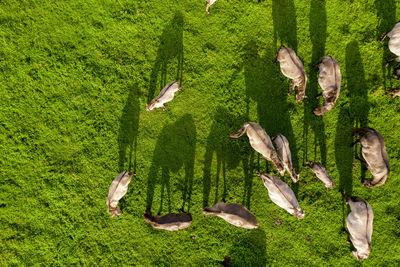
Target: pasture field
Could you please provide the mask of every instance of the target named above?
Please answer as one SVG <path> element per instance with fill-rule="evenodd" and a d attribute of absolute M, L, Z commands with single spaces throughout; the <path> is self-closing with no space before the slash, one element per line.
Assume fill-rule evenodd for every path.
<path fill-rule="evenodd" d="M 384 91 L 400 85 L 385 64 L 386 59 L 394 57 L 387 48 L 387 40 L 379 43 L 381 33 L 389 31 L 400 18 L 400 0 L 266 0 L 258 5 L 256 0 L 217 0 L 207 16 L 203 0 L 72 0 L 66 1 L 2 0 L 0 7 L 0 266 L 72 265 L 217 266 L 228 256 L 234 266 L 328 266 L 400 266 L 400 129 L 400 99 L 391 99 Z M 272 203 L 257 172 L 278 173 L 250 147 L 247 136 L 232 140 L 227 134 L 237 132 L 247 120 L 259 123 L 271 137 L 281 133 L 289 139 L 295 169 L 300 173 L 300 181 L 294 185 L 287 173 L 282 179 L 292 187 L 306 216 L 301 221 Z M 369 126 L 381 133 L 385 140 L 392 172 L 384 186 L 372 189 L 361 186 L 361 178 L 371 176 L 354 158 L 361 148 L 350 148 L 353 127 Z M 342 230 L 349 211 L 339 193 L 339 189 L 365 199 L 372 207 L 375 215 L 371 255 L 360 264 L 351 254 L 351 246 Z M 311 66 L 326 54 L 338 59 L 343 77 L 341 94 L 334 108 L 323 117 L 317 117 L 311 111 L 323 102 L 314 98 L 321 90 L 318 85 L 318 71 Z M 294 95 L 288 96 L 290 82 L 273 63 L 275 54 L 281 44 L 293 48 L 303 62 L 308 76 L 307 99 L 296 104 Z M 260 226 L 255 231 L 237 228 L 216 217 L 204 217 L 199 208 L 223 200 L 245 205 L 258 219 Z M 195 218 L 190 228 L 176 232 L 156 230 L 142 221 L 145 208 L 164 214 L 183 209 Z M 124 169 L 137 172 L 119 206 L 124 212 L 119 218 L 111 218 L 106 207 L 107 190 L 115 176 Z M 182 89 L 166 106 L 166 110 L 145 111 L 145 105 L 156 96 L 164 84 L 179 79 Z M 308 169 L 302 167 L 306 160 L 321 161 L 338 186 L 328 192 Z M 281 226 L 274 223 L 278 219 L 282 220 Z"/>

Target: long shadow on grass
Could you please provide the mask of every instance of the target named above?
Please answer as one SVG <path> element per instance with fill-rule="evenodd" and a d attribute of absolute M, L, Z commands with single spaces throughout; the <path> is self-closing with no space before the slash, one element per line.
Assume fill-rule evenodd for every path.
<path fill-rule="evenodd" d="M 368 124 L 369 103 L 367 93 L 367 88 L 363 66 L 358 43 L 355 41 L 350 41 L 346 47 L 346 64 L 347 92 L 349 104 L 343 103 L 340 110 L 337 122 L 335 145 L 335 153 L 336 163 L 340 178 L 339 190 L 342 190 L 349 195 L 352 195 L 353 181 L 352 182 L 353 170 L 353 159 L 354 161 L 353 148 L 349 147 L 352 142 L 352 134 L 353 128 L 364 126 Z M 361 168 L 361 180 L 365 179 L 365 172 L 363 168 Z M 343 224 L 345 219 L 343 216 Z"/>
<path fill-rule="evenodd" d="M 184 18 L 182 13 L 178 10 L 170 23 L 165 27 L 160 39 L 160 46 L 158 50 L 156 60 L 152 70 L 147 102 L 150 102 L 154 97 L 155 91 L 161 89 L 169 82 L 174 80 L 179 81 L 182 87 L 183 57 L 183 34 Z M 175 77 L 167 77 L 167 72 L 175 72 Z"/>
<path fill-rule="evenodd" d="M 297 51 L 297 28 L 296 15 L 295 8 L 293 0 L 272 0 L 272 14 L 274 30 L 274 46 L 276 51 L 280 45 L 285 45 Z M 280 40 L 280 44 L 277 44 L 278 39 Z"/>
<path fill-rule="evenodd" d="M 139 126 L 139 116 L 140 108 L 139 103 L 140 93 L 137 87 L 135 86 L 130 89 L 128 97 L 125 104 L 120 122 L 119 135 L 118 133 L 119 151 L 119 171 L 121 172 L 125 170 L 132 171 L 136 172 L 136 156 L 137 138 Z M 134 157 L 133 160 L 133 171 L 132 168 L 132 157 Z"/>
<path fill-rule="evenodd" d="M 304 99 L 304 128 L 303 133 L 304 147 L 303 166 L 308 158 L 308 137 L 310 128 L 313 130 L 315 139 L 314 140 L 314 160 L 317 161 L 317 145 L 319 146 L 320 156 L 322 164 L 326 165 L 326 142 L 324 122 L 323 121 L 322 116 L 316 116 L 311 112 L 319 105 L 319 101 L 315 98 L 318 93 L 318 69 L 312 67 L 308 73 L 307 95 L 308 99 Z M 312 0 L 310 8 L 310 35 L 312 43 L 312 63 L 315 64 L 325 55 L 325 49 L 327 25 L 325 2 L 325 0 Z"/>
<path fill-rule="evenodd" d="M 299 166 L 298 162 L 297 149 L 293 128 L 290 119 L 289 110 L 293 108 L 287 101 L 287 94 L 289 87 L 289 83 L 283 82 L 284 78 L 280 71 L 279 66 L 273 64 L 275 52 L 267 48 L 265 52 L 265 56 L 261 57 L 258 53 L 259 48 L 257 44 L 254 40 L 250 40 L 245 47 L 243 64 L 247 97 L 257 103 L 257 107 L 259 123 L 265 131 L 269 134 L 271 138 L 275 136 L 279 133 L 283 134 L 289 141 L 292 157 L 293 165 L 296 171 Z M 293 190 L 297 196 L 299 182 L 293 185 Z M 270 170 L 275 169 L 271 167 Z"/>
<path fill-rule="evenodd" d="M 162 212 L 165 200 L 168 207 L 168 212 L 171 212 L 171 194 L 170 177 L 171 173 L 178 173 L 183 166 L 185 175 L 176 184 L 182 193 L 182 205 L 179 209 L 190 212 L 193 183 L 195 155 L 196 143 L 196 130 L 192 115 L 186 114 L 179 118 L 175 123 L 164 126 L 158 138 L 153 155 L 152 163 L 148 176 L 147 199 L 147 209 L 151 209 L 153 203 L 155 188 L 158 183 L 161 186 L 160 191 L 160 205 L 158 213 Z"/>
<path fill-rule="evenodd" d="M 395 0 L 375 0 L 375 6 L 377 11 L 377 15 L 379 19 L 379 23 L 377 31 L 377 39 L 380 39 L 382 33 L 388 32 L 393 28 L 396 23 L 396 5 Z M 391 83 L 391 68 L 386 68 L 385 65 L 387 60 L 395 57 L 396 56 L 389 51 L 387 44 L 387 40 L 383 46 L 383 52 L 381 65 L 384 83 L 385 89 L 392 87 Z M 387 82 L 389 82 L 389 86 L 387 86 Z"/>
<path fill-rule="evenodd" d="M 266 255 L 266 235 L 264 231 L 258 228 L 258 229 L 253 230 L 245 232 L 236 238 L 233 245 L 230 250 L 229 254 L 233 266 L 266 266 L 268 262 Z"/>
<path fill-rule="evenodd" d="M 253 164 L 249 159 L 253 154 L 249 146 L 243 142 L 248 142 L 245 138 L 241 139 L 232 139 L 227 135 L 236 131 L 243 125 L 239 125 L 246 119 L 236 117 L 224 107 L 218 107 L 215 113 L 214 119 L 206 143 L 206 152 L 204 157 L 203 192 L 203 206 L 209 206 L 211 190 L 212 186 L 215 190 L 214 198 L 212 205 L 226 198 L 229 192 L 228 188 L 229 180 L 225 179 L 227 170 L 236 168 L 242 159 L 244 168 L 244 190 L 242 203 L 250 209 L 250 202 L 252 182 L 253 175 L 252 170 Z M 212 164 L 215 153 L 216 159 L 216 170 L 215 175 L 212 171 Z M 223 189 L 220 188 L 221 180 L 220 182 L 222 172 L 222 181 Z"/>

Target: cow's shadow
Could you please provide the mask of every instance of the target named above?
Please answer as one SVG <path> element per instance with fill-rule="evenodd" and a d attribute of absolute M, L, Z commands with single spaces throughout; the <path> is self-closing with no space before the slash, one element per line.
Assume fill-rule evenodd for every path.
<path fill-rule="evenodd" d="M 237 131 L 247 119 L 235 116 L 224 107 L 218 107 L 216 110 L 210 132 L 206 140 L 206 151 L 204 157 L 203 180 L 203 206 L 207 206 L 227 199 L 229 192 L 229 179 L 226 178 L 226 172 L 236 168 L 242 160 L 244 171 L 244 187 L 242 204 L 250 208 L 251 191 L 253 174 L 252 170 L 253 166 L 252 156 L 253 152 L 246 138 L 233 139 L 229 137 L 229 134 Z M 216 156 L 216 170 L 214 174 L 212 166 L 214 155 Z M 211 189 L 214 187 L 215 191 L 212 195 Z"/>
<path fill-rule="evenodd" d="M 171 22 L 165 27 L 160 39 L 160 44 L 155 62 L 150 77 L 150 82 L 147 102 L 149 103 L 154 97 L 155 91 L 161 89 L 169 82 L 173 80 L 179 81 L 182 87 L 183 59 L 183 38 L 184 16 L 180 11 L 177 11 Z M 167 77 L 167 73 L 175 73 L 175 77 Z"/>
<path fill-rule="evenodd" d="M 317 149 L 319 145 L 320 159 L 324 166 L 326 163 L 326 146 L 325 127 L 322 116 L 317 116 L 313 114 L 313 110 L 320 105 L 318 100 L 316 98 L 319 90 L 318 81 L 318 68 L 311 67 L 307 74 L 308 78 L 306 90 L 307 98 L 303 100 L 304 104 L 304 126 L 303 135 L 304 145 L 303 166 L 308 159 L 308 153 L 309 129 L 311 128 L 314 133 L 314 157 L 313 161 L 319 161 L 317 158 Z M 317 64 L 325 54 L 325 46 L 327 33 L 327 20 L 326 15 L 325 0 L 312 0 L 310 8 L 310 36 L 312 43 L 312 64 Z"/>
<path fill-rule="evenodd" d="M 165 125 L 159 136 L 154 150 L 152 162 L 148 176 L 147 197 L 147 202 L 146 209 L 151 211 L 152 207 L 156 185 L 160 185 L 160 193 L 158 214 L 162 212 L 165 204 L 169 213 L 172 211 L 171 202 L 172 195 L 171 188 L 171 174 L 178 176 L 182 166 L 184 173 L 183 177 L 175 178 L 179 181 L 173 181 L 179 191 L 181 191 L 182 203 L 179 210 L 190 212 L 193 183 L 196 144 L 196 128 L 192 116 L 188 114 L 181 116 L 175 123 Z"/>
<path fill-rule="evenodd" d="M 345 66 L 347 82 L 347 92 L 343 90 L 342 94 L 348 94 L 348 103 L 342 101 L 337 122 L 335 142 L 335 152 L 336 164 L 339 174 L 340 183 L 339 184 L 339 190 L 343 191 L 351 197 L 353 189 L 353 172 L 354 156 L 360 154 L 359 147 L 350 147 L 353 140 L 352 133 L 354 128 L 356 128 L 368 125 L 369 104 L 363 64 L 357 41 L 350 41 L 346 47 L 346 58 Z M 361 172 L 360 183 L 365 179 L 365 170 L 361 165 Z M 344 228 L 346 214 L 343 202 L 342 211 L 343 209 L 343 226 Z"/>
<path fill-rule="evenodd" d="M 280 45 L 284 45 L 289 47 L 296 51 L 297 51 L 297 18 L 294 4 L 294 0 L 272 0 L 272 14 L 274 30 L 274 47 L 276 51 Z M 278 39 L 281 42 L 278 46 Z"/>

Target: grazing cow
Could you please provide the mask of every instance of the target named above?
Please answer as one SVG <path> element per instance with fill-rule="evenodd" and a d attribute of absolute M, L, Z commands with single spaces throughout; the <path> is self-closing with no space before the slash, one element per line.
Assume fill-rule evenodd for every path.
<path fill-rule="evenodd" d="M 303 65 L 301 61 L 293 50 L 285 46 L 281 46 L 277 54 L 276 53 L 276 58 L 280 63 L 280 68 L 282 73 L 287 77 L 291 79 L 291 89 L 288 91 L 290 95 L 293 91 L 296 86 L 298 90 L 296 97 L 296 102 L 298 102 L 305 98 L 306 98 L 305 93 L 307 78 Z"/>
<path fill-rule="evenodd" d="M 370 205 L 364 200 L 358 197 L 351 197 L 341 192 L 341 193 L 346 200 L 346 204 L 349 204 L 351 211 L 346 219 L 346 223 L 349 235 L 350 240 L 356 250 L 357 251 L 352 251 L 352 255 L 360 261 L 366 259 L 369 255 L 371 251 L 371 242 L 373 227 L 373 220 L 374 216 L 373 211 Z"/>
<path fill-rule="evenodd" d="M 301 209 L 299 205 L 295 195 L 291 188 L 288 185 L 278 178 L 274 176 L 270 176 L 265 173 L 262 174 L 258 173 L 258 175 L 263 181 L 265 186 L 268 190 L 269 197 L 275 204 L 284 209 L 294 216 L 300 219 L 303 219 L 305 215 Z"/>
<path fill-rule="evenodd" d="M 239 204 L 233 203 L 228 203 L 220 202 L 211 207 L 202 208 L 203 215 L 207 215 L 216 216 L 220 217 L 229 223 L 235 226 L 240 227 L 247 229 L 253 229 L 258 227 L 258 222 L 255 216 L 245 207 Z"/>
<path fill-rule="evenodd" d="M 390 171 L 390 165 L 389 167 L 388 157 L 383 137 L 375 130 L 371 128 L 367 127 L 361 127 L 353 130 L 353 136 L 361 136 L 361 138 L 353 143 L 352 146 L 357 143 L 360 143 L 362 147 L 361 151 L 365 162 L 360 159 L 366 166 L 373 176 L 373 179 L 365 179 L 362 185 L 372 188 L 377 187 L 383 185 L 386 181 Z"/>
<path fill-rule="evenodd" d="M 207 4 L 206 10 L 207 14 L 210 14 L 209 10 L 210 6 L 214 4 L 216 1 L 217 0 L 206 0 Z"/>
<path fill-rule="evenodd" d="M 317 162 L 307 161 L 306 167 L 308 167 L 316 174 L 317 178 L 323 182 L 325 186 L 328 190 L 332 188 L 336 185 L 330 176 L 327 172 L 326 169 L 321 163 Z"/>
<path fill-rule="evenodd" d="M 391 38 L 390 39 L 388 45 L 390 51 L 398 57 L 395 58 L 387 61 L 386 67 L 387 66 L 388 67 L 390 62 L 397 61 L 395 62 L 400 62 L 400 22 L 398 22 L 390 32 L 386 33 L 385 32 L 382 36 L 381 42 L 382 41 L 387 37 Z"/>
<path fill-rule="evenodd" d="M 150 210 L 147 210 L 144 215 L 144 221 L 151 224 L 153 228 L 158 229 L 160 229 L 170 231 L 176 231 L 182 229 L 184 229 L 190 226 L 192 222 L 192 217 L 190 214 L 184 213 L 178 213 L 180 214 L 172 213 L 161 216 L 160 215 L 154 216 L 153 216 Z"/>
<path fill-rule="evenodd" d="M 317 96 L 317 99 L 322 95 L 324 99 L 324 105 L 313 110 L 315 115 L 323 115 L 330 110 L 331 110 L 339 96 L 342 76 L 341 78 L 340 66 L 337 61 L 333 57 L 329 56 L 325 56 L 318 65 L 319 69 L 319 76 L 318 80 L 319 84 L 323 91 L 320 95 Z"/>
<path fill-rule="evenodd" d="M 108 210 L 111 214 L 113 218 L 122 214 L 122 211 L 118 208 L 117 207 L 118 204 L 120 199 L 125 195 L 128 189 L 128 186 L 131 180 L 132 176 L 136 176 L 136 174 L 125 171 L 116 176 L 116 177 L 110 185 L 108 197 L 106 203 L 108 207 Z"/>
<path fill-rule="evenodd" d="M 289 173 L 293 182 L 295 183 L 299 181 L 299 174 L 296 174 L 295 170 L 293 169 L 291 155 L 288 139 L 287 141 L 286 137 L 281 134 L 278 134 L 273 140 L 274 144 L 275 142 L 277 152 L 285 170 Z"/>
<path fill-rule="evenodd" d="M 252 122 L 248 122 L 241 128 L 237 134 L 230 134 L 229 136 L 233 138 L 237 138 L 241 137 L 246 132 L 251 146 L 267 160 L 272 162 L 279 172 L 282 177 L 284 175 L 285 171 L 270 138 L 267 133 L 263 130 L 261 126 L 256 123 Z"/>
<path fill-rule="evenodd" d="M 400 87 L 396 88 L 395 89 L 390 91 L 386 91 L 386 94 L 390 94 L 392 95 L 392 99 L 396 98 L 396 97 L 400 96 Z"/>
<path fill-rule="evenodd" d="M 150 104 L 146 105 L 146 110 L 149 111 L 153 110 L 155 108 L 160 108 L 160 106 L 164 112 L 165 108 L 164 104 L 170 101 L 174 98 L 174 94 L 178 91 L 182 90 L 177 81 L 173 81 L 175 82 L 168 83 L 161 91 L 157 97 L 150 102 Z"/>

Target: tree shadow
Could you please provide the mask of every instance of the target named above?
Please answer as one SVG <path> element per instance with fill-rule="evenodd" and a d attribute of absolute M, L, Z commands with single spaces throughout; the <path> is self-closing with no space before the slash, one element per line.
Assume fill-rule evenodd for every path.
<path fill-rule="evenodd" d="M 136 158 L 137 138 L 139 126 L 139 116 L 140 108 L 139 99 L 141 95 L 137 87 L 135 86 L 130 89 L 128 97 L 122 113 L 118 137 L 119 147 L 119 171 L 121 172 L 125 170 L 132 171 L 136 172 Z M 133 171 L 132 168 L 132 156 L 133 158 Z"/>
<path fill-rule="evenodd" d="M 381 37 L 381 34 L 389 31 L 393 28 L 396 23 L 396 4 L 395 0 L 384 0 L 386 1 L 379 0 L 375 0 L 375 6 L 377 11 L 377 15 L 379 20 L 379 24 L 377 28 L 377 37 L 378 41 Z M 389 90 L 392 86 L 391 83 L 391 79 L 393 68 L 386 68 L 385 65 L 387 60 L 395 57 L 396 56 L 389 51 L 386 40 L 383 51 L 381 66 L 383 77 L 384 82 L 385 90 L 389 87 Z M 389 86 L 386 85 L 389 81 Z"/>
<path fill-rule="evenodd" d="M 171 192 L 170 181 L 171 173 L 176 173 L 184 166 L 185 177 L 176 183 L 182 193 L 182 205 L 180 209 L 184 211 L 186 206 L 188 214 L 190 212 L 193 183 L 196 142 L 196 128 L 192 116 L 186 113 L 174 123 L 165 125 L 158 138 L 153 155 L 152 164 L 148 176 L 147 201 L 146 209 L 151 210 L 154 197 L 155 188 L 159 183 L 160 187 L 160 205 L 158 213 L 163 212 L 164 201 L 167 200 L 168 212 L 171 212 Z M 165 190 L 167 195 L 165 200 Z"/>
<path fill-rule="evenodd" d="M 268 262 L 266 255 L 266 235 L 264 231 L 259 228 L 253 230 L 249 230 L 240 235 L 234 242 L 230 250 L 229 255 L 233 266 L 266 266 Z"/>
<path fill-rule="evenodd" d="M 179 81 L 182 87 L 183 59 L 183 33 L 184 19 L 183 14 L 178 10 L 171 22 L 165 27 L 160 39 L 160 45 L 150 78 L 150 82 L 147 102 L 149 103 L 154 97 L 155 89 L 161 89 L 169 82 L 173 80 Z M 174 78 L 170 77 L 167 80 L 167 74 L 168 70 L 173 71 L 176 73 Z M 168 65 L 176 60 L 176 69 L 174 63 Z"/>
<path fill-rule="evenodd" d="M 242 127 L 241 123 L 245 122 L 247 118 L 239 118 L 235 116 L 225 107 L 218 107 L 215 113 L 212 125 L 206 143 L 206 150 L 204 158 L 203 181 L 203 206 L 209 206 L 211 190 L 212 187 L 215 187 L 215 191 L 213 204 L 226 199 L 228 194 L 226 174 L 227 170 L 236 168 L 242 159 L 245 171 L 243 204 L 250 208 L 250 201 L 252 181 L 253 176 L 251 170 L 252 162 L 248 162 L 249 157 L 252 153 L 249 146 L 245 144 L 246 139 L 235 139 L 229 138 L 229 133 L 235 132 L 238 128 Z M 212 164 L 215 153 L 216 157 L 216 173 L 212 175 Z M 222 171 L 222 183 L 223 187 L 221 191 L 220 186 L 220 177 Z"/>
<path fill-rule="evenodd" d="M 296 13 L 294 4 L 294 0 L 272 0 L 272 14 L 274 30 L 274 44 L 275 52 L 282 44 L 291 48 L 295 51 L 297 51 L 297 28 Z M 280 43 L 278 46 L 277 44 L 279 38 Z"/>
<path fill-rule="evenodd" d="M 314 131 L 314 161 L 320 161 L 316 159 L 317 155 L 317 145 L 319 146 L 321 162 L 324 166 L 326 163 L 326 145 L 325 128 L 322 116 L 315 116 L 312 111 L 319 106 L 319 102 L 316 98 L 319 89 L 318 82 L 318 69 L 311 67 L 308 73 L 307 92 L 308 99 L 304 99 L 304 126 L 303 135 L 304 145 L 303 166 L 308 159 L 308 141 L 309 127 Z M 310 8 L 310 35 L 312 43 L 312 64 L 316 64 L 325 54 L 325 46 L 327 34 L 327 20 L 326 15 L 325 0 L 312 0 Z"/>
<path fill-rule="evenodd" d="M 349 104 L 344 102 L 340 108 L 336 130 L 335 145 L 335 153 L 336 163 L 340 178 L 339 189 L 344 191 L 347 195 L 352 195 L 353 181 L 352 182 L 353 170 L 353 163 L 354 159 L 353 150 L 350 146 L 353 140 L 352 135 L 353 129 L 359 127 L 368 125 L 369 101 L 368 103 L 367 87 L 365 79 L 365 73 L 363 68 L 363 64 L 357 41 L 350 41 L 346 47 L 346 60 L 347 96 L 348 94 Z M 361 182 L 365 177 L 365 172 L 361 165 Z M 343 212 L 343 224 L 344 226 L 345 215 Z"/>
<path fill-rule="evenodd" d="M 296 142 L 290 118 L 289 110 L 293 108 L 293 104 L 288 103 L 287 98 L 287 94 L 289 87 L 287 83 L 280 79 L 282 75 L 278 66 L 273 64 L 275 57 L 275 52 L 267 48 L 263 51 L 265 56 L 261 57 L 258 52 L 259 48 L 255 40 L 251 39 L 244 48 L 243 66 L 245 79 L 246 93 L 249 100 L 251 99 L 257 103 L 257 108 L 259 123 L 268 134 L 272 138 L 281 132 L 289 141 L 293 165 L 295 170 L 299 170 Z M 297 197 L 299 183 L 291 185 Z M 269 169 L 274 170 L 274 168 Z"/>

